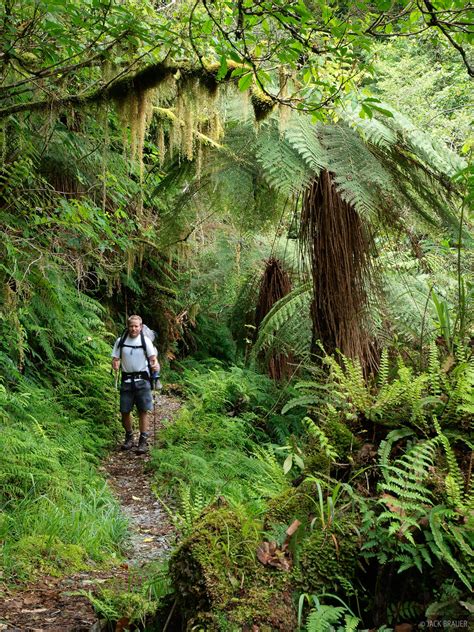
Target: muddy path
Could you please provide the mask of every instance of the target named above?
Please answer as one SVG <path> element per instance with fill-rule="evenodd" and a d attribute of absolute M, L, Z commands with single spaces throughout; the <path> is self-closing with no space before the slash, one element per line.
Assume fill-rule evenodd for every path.
<path fill-rule="evenodd" d="M 170 551 L 173 532 L 168 516 L 151 491 L 152 474 L 147 466 L 150 459 L 149 454 L 137 456 L 134 451 L 124 452 L 117 447 L 104 461 L 101 469 L 129 521 L 130 538 L 126 548 L 126 558 L 116 567 L 106 570 L 89 570 L 60 578 L 46 576 L 36 583 L 18 590 L 0 588 L 0 632 L 66 632 L 96 632 L 101 627 L 88 598 L 72 594 L 80 590 L 91 591 L 110 582 L 120 582 L 127 585 L 131 576 L 136 580 L 140 567 L 150 561 L 166 558 Z M 181 405 L 177 399 L 161 394 L 157 399 L 156 432 L 161 428 L 163 419 L 172 419 Z M 154 441 L 154 430 L 152 421 L 150 431 L 150 446 Z"/>

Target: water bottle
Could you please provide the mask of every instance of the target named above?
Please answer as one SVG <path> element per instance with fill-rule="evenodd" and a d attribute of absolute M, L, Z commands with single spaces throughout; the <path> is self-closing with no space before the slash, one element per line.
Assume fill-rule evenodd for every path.
<path fill-rule="evenodd" d="M 154 372 L 153 370 L 151 377 L 153 390 L 161 390 L 163 387 L 161 382 L 159 378 L 160 378 L 160 372 L 156 370 Z"/>

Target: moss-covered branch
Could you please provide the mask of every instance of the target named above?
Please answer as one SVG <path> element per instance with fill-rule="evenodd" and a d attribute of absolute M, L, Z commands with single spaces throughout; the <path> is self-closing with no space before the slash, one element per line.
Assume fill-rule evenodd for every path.
<path fill-rule="evenodd" d="M 117 77 L 86 94 L 78 94 L 65 96 L 57 99 L 50 97 L 45 99 L 13 104 L 0 109 L 0 118 L 21 112 L 41 111 L 55 107 L 83 106 L 90 104 L 122 99 L 131 93 L 142 91 L 156 87 L 167 78 L 178 73 L 182 79 L 196 78 L 211 91 L 216 90 L 218 85 L 217 75 L 220 66 L 216 64 L 205 69 L 201 67 L 193 67 L 184 63 L 172 64 L 160 62 L 147 66 L 136 73 Z M 229 62 L 227 74 L 219 80 L 226 81 L 231 80 L 231 75 L 236 65 Z"/>

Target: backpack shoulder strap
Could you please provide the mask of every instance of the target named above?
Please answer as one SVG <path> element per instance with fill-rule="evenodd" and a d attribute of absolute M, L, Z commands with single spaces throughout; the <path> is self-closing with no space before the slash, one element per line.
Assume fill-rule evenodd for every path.
<path fill-rule="evenodd" d="M 152 384 L 152 371 L 150 361 L 147 352 L 147 350 L 145 338 L 143 331 L 140 332 L 142 346 L 145 356 L 148 368 L 149 374 L 150 384 Z"/>
<path fill-rule="evenodd" d="M 122 354 L 124 343 L 126 339 L 128 334 L 128 330 L 126 329 L 125 329 L 120 338 L 118 347 L 120 360 L 121 358 L 122 360 Z"/>

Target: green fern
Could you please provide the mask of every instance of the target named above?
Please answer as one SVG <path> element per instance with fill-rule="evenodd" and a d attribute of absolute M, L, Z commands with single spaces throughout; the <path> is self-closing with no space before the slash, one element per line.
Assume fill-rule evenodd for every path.
<path fill-rule="evenodd" d="M 256 157 L 264 173 L 267 182 L 281 193 L 287 195 L 299 193 L 309 182 L 313 174 L 303 157 L 295 149 L 285 137 L 281 137 L 276 126 L 266 125 L 259 138 L 259 144 Z"/>
<path fill-rule="evenodd" d="M 338 457 L 338 454 L 334 447 L 330 444 L 329 440 L 323 430 L 315 424 L 313 420 L 309 417 L 305 417 L 302 422 L 306 424 L 306 427 L 309 434 L 315 438 L 318 442 L 321 450 L 324 455 L 328 458 L 330 462 L 335 462 Z"/>
<path fill-rule="evenodd" d="M 196 489 L 192 492 L 190 486 L 182 483 L 179 489 L 177 501 L 179 505 L 179 509 L 171 509 L 160 497 L 159 499 L 162 505 L 168 514 L 172 522 L 184 538 L 191 533 L 196 522 L 202 514 L 204 510 L 210 503 L 213 500 L 203 494 L 202 490 Z"/>
<path fill-rule="evenodd" d="M 284 136 L 303 159 L 305 163 L 312 172 L 313 176 L 317 176 L 322 169 L 328 168 L 328 157 L 327 152 L 321 143 L 318 137 L 319 128 L 311 122 L 308 116 L 301 115 L 291 117 L 285 130 Z"/>
<path fill-rule="evenodd" d="M 344 607 L 338 606 L 321 605 L 311 611 L 307 618 L 306 627 L 307 632 L 331 632 L 339 621 L 345 611 Z"/>
<path fill-rule="evenodd" d="M 449 473 L 446 477 L 445 484 L 447 494 L 447 498 L 451 507 L 455 509 L 461 510 L 466 508 L 474 499 L 470 499 L 470 503 L 464 488 L 464 479 L 456 458 L 449 441 L 442 431 L 439 423 L 435 416 L 433 423 L 442 446 L 444 450 L 449 469 Z"/>
<path fill-rule="evenodd" d="M 303 342 L 299 349 L 308 351 L 310 340 L 309 304 L 311 287 L 309 283 L 305 283 L 296 288 L 283 298 L 278 300 L 263 320 L 260 326 L 257 339 L 251 352 L 254 358 L 264 347 L 270 353 L 278 342 L 278 347 L 281 351 L 281 340 L 293 333 Z M 293 352 L 296 345 L 292 345 Z"/>
<path fill-rule="evenodd" d="M 378 450 L 379 460 L 379 464 L 382 474 L 387 482 L 389 479 L 389 465 L 390 467 L 389 459 L 393 444 L 401 439 L 414 434 L 414 430 L 407 428 L 400 428 L 390 432 L 385 439 L 381 441 Z"/>
<path fill-rule="evenodd" d="M 378 484 L 381 494 L 380 503 L 386 508 L 377 516 L 375 532 L 369 535 L 363 547 L 368 556 L 377 555 L 381 563 L 390 559 L 398 563 L 399 573 L 416 566 L 421 573 L 425 565 L 432 566 L 434 557 L 449 565 L 465 586 L 471 587 L 474 567 L 472 532 L 470 526 L 469 499 L 464 501 L 459 468 L 447 438 L 441 432 L 438 422 L 435 420 L 438 436 L 414 444 L 400 457 L 391 462 L 389 458 L 391 447 L 395 441 L 410 435 L 412 431 L 405 429 L 391 432 L 381 445 L 379 451 L 383 480 Z M 446 481 L 447 495 L 455 509 L 439 504 L 429 485 L 435 465 L 435 460 L 441 445 L 447 456 L 450 473 Z M 373 516 L 364 522 L 364 529 L 370 534 L 373 530 Z M 415 541 L 414 536 L 415 532 L 424 534 L 425 542 Z M 380 549 L 380 544 L 387 537 L 386 550 Z M 466 522 L 465 528 L 461 519 Z"/>
<path fill-rule="evenodd" d="M 441 506 L 437 506 L 430 511 L 429 519 L 432 537 L 431 548 L 439 559 L 449 564 L 459 578 L 471 592 L 474 578 L 474 555 L 472 530 L 462 533 L 460 529 L 453 524 L 452 519 L 457 519 L 457 514 L 450 509 Z M 454 544 L 461 553 L 463 562 L 459 560 L 459 556 L 453 553 L 452 548 Z M 467 541 L 468 536 L 471 540 L 471 545 Z"/>
<path fill-rule="evenodd" d="M 337 383 L 340 396 L 349 401 L 355 410 L 366 411 L 370 409 L 372 398 L 365 380 L 360 362 L 342 356 L 343 362 L 343 367 L 332 356 L 325 356 L 324 361 L 330 368 L 330 376 L 332 381 Z"/>

